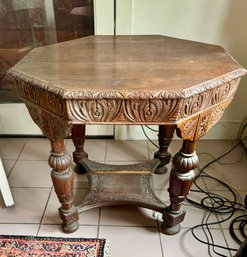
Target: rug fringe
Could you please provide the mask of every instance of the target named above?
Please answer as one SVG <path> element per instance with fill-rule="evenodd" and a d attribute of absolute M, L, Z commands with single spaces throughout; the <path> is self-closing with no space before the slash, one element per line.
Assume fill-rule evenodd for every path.
<path fill-rule="evenodd" d="M 104 257 L 109 257 L 113 254 L 110 252 L 110 243 L 107 239 L 105 242 L 104 251 Z"/>

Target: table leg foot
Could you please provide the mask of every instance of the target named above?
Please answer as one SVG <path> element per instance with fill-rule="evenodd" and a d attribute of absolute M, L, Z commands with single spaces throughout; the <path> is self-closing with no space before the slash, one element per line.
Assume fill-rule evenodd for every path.
<path fill-rule="evenodd" d="M 170 144 L 174 133 L 175 127 L 176 126 L 166 125 L 160 125 L 159 128 L 159 132 L 158 136 L 159 140 L 159 149 L 158 151 L 154 153 L 154 158 L 156 158 L 160 160 L 161 161 L 160 165 L 156 168 L 155 173 L 158 174 L 163 174 L 167 172 L 167 168 L 166 166 L 170 161 L 171 155 L 168 151 L 168 148 Z"/>
<path fill-rule="evenodd" d="M 63 222 L 62 225 L 62 230 L 66 233 L 72 233 L 76 231 L 79 227 L 78 219 L 79 219 L 78 213 L 77 209 L 75 209 L 70 212 L 63 211 L 60 207 L 59 211 L 59 215 Z"/>
<path fill-rule="evenodd" d="M 62 228 L 63 232 L 68 233 L 72 233 L 76 231 L 79 227 L 79 223 L 77 222 L 75 222 L 72 224 L 67 225 L 69 224 L 62 224 Z"/>
<path fill-rule="evenodd" d="M 84 151 L 85 136 L 85 132 L 86 126 L 83 124 L 75 124 L 72 129 L 72 139 L 75 147 L 75 151 L 73 153 L 73 159 L 76 165 L 74 169 L 75 172 L 79 174 L 85 174 L 86 172 L 86 170 L 80 165 L 80 161 L 85 158 L 88 158 L 88 155 L 86 151 Z"/>
<path fill-rule="evenodd" d="M 177 234 L 181 230 L 181 226 L 180 223 L 184 220 L 185 214 L 185 212 L 182 208 L 181 211 L 177 213 L 175 211 L 174 213 L 170 212 L 169 207 L 166 207 L 165 211 L 163 213 L 163 221 L 161 225 L 161 230 L 164 234 L 171 235 Z"/>
<path fill-rule="evenodd" d="M 169 227 L 164 221 L 161 225 L 161 232 L 167 235 L 174 235 L 180 232 L 181 228 L 181 225 L 179 224 L 175 225 L 171 227 Z"/>
<path fill-rule="evenodd" d="M 87 172 L 81 165 L 77 165 L 74 167 L 74 171 L 78 174 L 86 174 Z"/>
<path fill-rule="evenodd" d="M 156 174 L 165 174 L 167 172 L 168 168 L 165 166 L 161 166 L 157 168 L 156 169 L 154 172 Z"/>

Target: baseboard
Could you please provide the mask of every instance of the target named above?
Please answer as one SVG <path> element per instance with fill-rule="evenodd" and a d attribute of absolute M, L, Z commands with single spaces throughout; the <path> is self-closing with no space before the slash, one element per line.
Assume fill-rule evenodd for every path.
<path fill-rule="evenodd" d="M 242 122 L 240 126 L 238 138 L 239 138 L 240 141 L 241 139 L 242 144 L 246 151 L 247 151 L 247 116 Z"/>
<path fill-rule="evenodd" d="M 0 104 L 0 135 L 13 135 L 38 136 L 42 135 L 41 131 L 37 126 L 31 119 L 29 114 L 24 104 Z M 142 131 L 141 126 L 129 125 L 116 125 L 114 130 L 113 126 L 105 126 L 99 125 L 97 126 L 91 125 L 87 127 L 87 135 L 90 136 L 100 137 L 101 136 L 111 136 L 111 138 L 115 135 L 115 140 L 145 140 L 146 138 Z M 220 120 L 208 133 L 203 139 L 218 140 L 235 140 L 239 138 L 239 133 L 241 126 L 243 126 L 244 121 L 236 121 Z M 157 139 L 157 133 L 145 128 L 145 130 L 150 139 L 155 140 Z M 247 135 L 247 129 L 245 129 L 246 137 Z M 152 128 L 157 128 L 157 126 L 152 126 Z"/>
<path fill-rule="evenodd" d="M 38 126 L 34 123 L 30 116 L 26 107 L 23 103 L 18 103 L 14 104 L 0 104 L 0 135 L 5 136 L 24 136 L 28 137 L 29 136 L 33 136 L 37 137 L 42 136 L 42 133 Z M 99 136 L 114 137 L 114 130 L 113 125 L 88 125 L 86 131 L 87 136 L 97 137 Z"/>
<path fill-rule="evenodd" d="M 242 121 L 229 121 L 224 120 L 220 121 L 210 130 L 206 136 L 202 137 L 202 139 L 215 140 L 236 140 L 238 139 L 239 131 Z M 133 125 L 129 126 L 117 126 L 119 125 L 115 126 L 115 139 L 118 140 L 143 140 L 147 139 L 143 132 L 141 126 L 137 126 Z M 144 126 L 145 131 L 150 139 L 153 140 L 157 140 L 157 132 L 152 131 L 147 128 Z M 157 130 L 159 126 L 149 126 L 152 128 Z M 174 138 L 177 138 L 176 134 Z"/>

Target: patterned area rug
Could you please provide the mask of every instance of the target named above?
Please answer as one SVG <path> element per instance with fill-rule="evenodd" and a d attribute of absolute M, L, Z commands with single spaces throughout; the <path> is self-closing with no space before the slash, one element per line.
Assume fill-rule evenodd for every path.
<path fill-rule="evenodd" d="M 0 235 L 0 257 L 64 257 L 106 257 L 110 256 L 108 249 L 108 245 L 105 239 L 96 239 L 74 238 L 43 237 L 21 236 L 12 236 Z"/>

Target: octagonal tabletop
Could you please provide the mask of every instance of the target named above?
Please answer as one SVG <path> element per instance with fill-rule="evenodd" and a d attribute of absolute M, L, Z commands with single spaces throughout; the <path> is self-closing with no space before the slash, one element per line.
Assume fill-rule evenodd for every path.
<path fill-rule="evenodd" d="M 140 92 L 140 97 L 145 96 L 145 92 L 151 93 L 155 97 L 163 93 L 184 98 L 192 95 L 190 94 L 201 92 L 246 74 L 246 70 L 241 67 L 223 48 L 219 46 L 196 42 L 157 35 L 150 36 L 91 36 L 61 43 L 56 44 L 33 49 L 29 54 L 13 67 L 10 73 L 15 74 L 27 79 L 31 78 L 33 84 L 38 84 L 47 85 L 49 90 L 58 89 L 59 94 L 64 98 L 75 98 L 75 92 L 84 92 L 81 96 L 97 94 L 97 92 L 106 93 L 110 97 L 112 92 L 117 92 L 121 98 L 128 98 L 131 92 Z M 76 95 L 80 99 L 80 93 Z"/>

